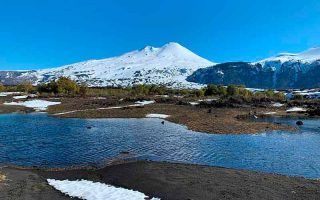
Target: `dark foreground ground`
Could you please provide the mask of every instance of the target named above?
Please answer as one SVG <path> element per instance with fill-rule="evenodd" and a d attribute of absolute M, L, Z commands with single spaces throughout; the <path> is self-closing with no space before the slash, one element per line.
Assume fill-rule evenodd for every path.
<path fill-rule="evenodd" d="M 140 191 L 152 197 L 153 196 L 163 199 L 172 199 L 176 200 L 199 199 L 207 200 L 212 199 L 295 199 L 320 199 L 320 181 L 308 180 L 303 178 L 291 177 L 238 170 L 214 167 L 156 162 L 142 161 L 127 163 L 110 166 L 99 170 L 78 170 L 56 171 L 30 170 L 18 170 L 10 168 L 4 168 L 1 173 L 6 175 L 9 181 L 4 181 L 1 186 L 0 199 L 31 199 L 35 200 L 39 199 L 69 199 L 56 191 L 46 184 L 46 178 L 63 179 L 75 180 L 76 179 L 84 179 L 102 182 L 110 184 Z"/>
<path fill-rule="evenodd" d="M 44 178 L 39 176 L 39 175 L 28 170 L 22 170 L 10 168 L 4 168 L 0 170 L 0 172 L 2 179 L 0 179 L 0 199 L 3 200 L 70 200 L 70 198 L 49 186 Z"/>

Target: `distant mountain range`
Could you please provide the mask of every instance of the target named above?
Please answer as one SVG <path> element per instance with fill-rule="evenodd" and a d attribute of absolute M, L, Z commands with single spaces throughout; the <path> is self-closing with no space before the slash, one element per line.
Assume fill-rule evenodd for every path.
<path fill-rule="evenodd" d="M 296 88 L 311 88 L 320 87 L 320 48 L 313 48 L 298 54 L 283 53 L 273 57 L 262 60 L 258 62 L 248 63 L 250 62 L 230 62 L 218 64 L 211 67 L 199 69 L 187 78 L 188 81 L 203 84 L 211 84 L 209 83 L 226 85 L 233 84 L 243 84 L 248 87 L 261 88 L 275 88 L 279 89 Z"/>
<path fill-rule="evenodd" d="M 197 88 L 209 83 L 226 85 L 233 84 L 243 84 L 248 87 L 261 88 L 309 88 L 320 87 L 320 48 L 313 48 L 298 54 L 284 53 L 256 62 L 230 62 L 218 64 L 207 60 L 195 54 L 186 48 L 177 43 L 171 42 L 159 48 L 148 46 L 142 49 L 133 51 L 116 57 L 98 60 L 91 60 L 55 68 L 39 70 L 25 71 L 0 71 L 0 81 L 4 84 L 16 84 L 25 80 L 29 80 L 36 84 L 51 81 L 63 76 L 69 77 L 78 82 L 85 82 L 90 86 L 107 86 L 122 87 L 131 86 L 137 84 L 154 84 L 163 85 L 176 88 Z"/>

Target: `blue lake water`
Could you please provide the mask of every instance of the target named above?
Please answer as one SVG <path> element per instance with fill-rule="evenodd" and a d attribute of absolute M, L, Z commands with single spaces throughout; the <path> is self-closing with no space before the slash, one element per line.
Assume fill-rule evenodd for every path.
<path fill-rule="evenodd" d="M 53 167 L 62 167 L 82 165 L 96 165 L 106 161 L 123 157 L 121 151 L 129 151 L 128 157 L 139 159 L 146 159 L 200 164 L 278 173 L 288 175 L 297 175 L 309 178 L 320 178 L 320 119 L 307 119 L 303 120 L 305 124 L 297 133 L 275 131 L 253 135 L 246 134 L 240 135 L 221 135 L 200 133 L 191 131 L 182 126 L 168 122 L 162 125 L 160 119 L 67 119 L 55 118 L 39 113 L 31 114 L 16 114 L 0 115 L 0 165 L 8 164 L 24 166 Z M 268 120 L 295 124 L 295 119 L 273 118 Z M 88 130 L 88 126 L 93 127 Z"/>

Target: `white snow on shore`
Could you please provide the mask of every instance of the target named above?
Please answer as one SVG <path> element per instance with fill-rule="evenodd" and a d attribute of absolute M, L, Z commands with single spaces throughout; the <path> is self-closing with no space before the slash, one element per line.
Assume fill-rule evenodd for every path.
<path fill-rule="evenodd" d="M 156 102 L 153 100 L 148 101 L 146 100 L 142 100 L 144 101 L 139 101 L 135 102 L 135 104 L 144 105 L 152 104 Z"/>
<path fill-rule="evenodd" d="M 24 106 L 30 108 L 34 108 L 36 110 L 41 111 L 45 111 L 48 107 L 48 106 L 61 104 L 61 102 L 52 102 L 44 100 L 29 100 L 31 101 L 19 102 L 5 102 L 4 105 L 22 106 Z"/>
<path fill-rule="evenodd" d="M 278 102 L 271 105 L 274 107 L 281 107 L 285 105 L 283 104 Z"/>
<path fill-rule="evenodd" d="M 263 114 L 267 115 L 273 115 L 277 113 L 278 112 L 267 112 Z"/>
<path fill-rule="evenodd" d="M 189 102 L 190 105 L 195 106 L 201 104 L 198 102 Z"/>
<path fill-rule="evenodd" d="M 306 110 L 306 109 L 298 107 L 295 107 L 291 108 L 285 111 L 288 112 L 305 112 Z"/>
<path fill-rule="evenodd" d="M 18 95 L 22 93 L 19 92 L 0 92 L 0 97 L 5 97 L 11 95 Z"/>
<path fill-rule="evenodd" d="M 107 200 L 105 199 L 112 200 L 144 200 L 149 197 L 139 191 L 135 191 L 123 188 L 120 188 L 105 184 L 101 183 L 84 180 L 73 181 L 65 180 L 60 180 L 48 179 L 48 184 L 52 186 L 56 189 L 72 197 L 75 197 L 87 200 Z M 151 198 L 151 200 L 160 200 L 157 198 Z"/>
<path fill-rule="evenodd" d="M 147 114 L 146 117 L 149 118 L 159 118 L 164 119 L 170 117 L 170 115 L 162 114 Z"/>
<path fill-rule="evenodd" d="M 17 99 L 25 99 L 29 97 L 27 95 L 23 95 L 21 96 L 15 96 L 12 98 Z"/>

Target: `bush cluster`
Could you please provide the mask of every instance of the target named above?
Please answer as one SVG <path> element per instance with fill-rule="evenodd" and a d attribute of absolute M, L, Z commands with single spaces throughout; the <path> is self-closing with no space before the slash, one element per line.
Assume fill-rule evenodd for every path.
<path fill-rule="evenodd" d="M 86 95 L 87 89 L 86 85 L 84 84 L 79 85 L 74 81 L 69 78 L 65 77 L 60 77 L 59 79 L 54 81 L 50 81 L 49 83 L 43 83 L 38 85 L 37 88 L 37 92 L 42 93 L 54 94 L 69 95 Z"/>
<path fill-rule="evenodd" d="M 37 92 L 44 95 L 48 94 L 51 95 L 65 95 L 98 96 L 103 96 L 134 97 L 152 95 L 168 95 L 172 96 L 177 95 L 188 97 L 193 97 L 216 96 L 226 100 L 231 98 L 234 99 L 240 99 L 246 102 L 254 102 L 277 101 L 285 101 L 285 95 L 280 92 L 276 92 L 272 90 L 268 90 L 254 93 L 252 91 L 248 90 L 242 85 L 230 85 L 226 87 L 221 85 L 215 85 L 211 84 L 201 89 L 176 89 L 170 88 L 160 85 L 146 85 L 148 84 L 135 85 L 131 87 L 121 88 L 99 87 L 94 88 L 94 87 L 89 88 L 84 84 L 80 84 L 66 77 L 60 77 L 59 79 L 51 81 L 48 83 L 42 83 L 34 87 L 31 82 L 25 81 L 15 86 L 4 86 L 0 83 L 0 91 L 16 91 L 29 93 L 33 92 Z"/>

